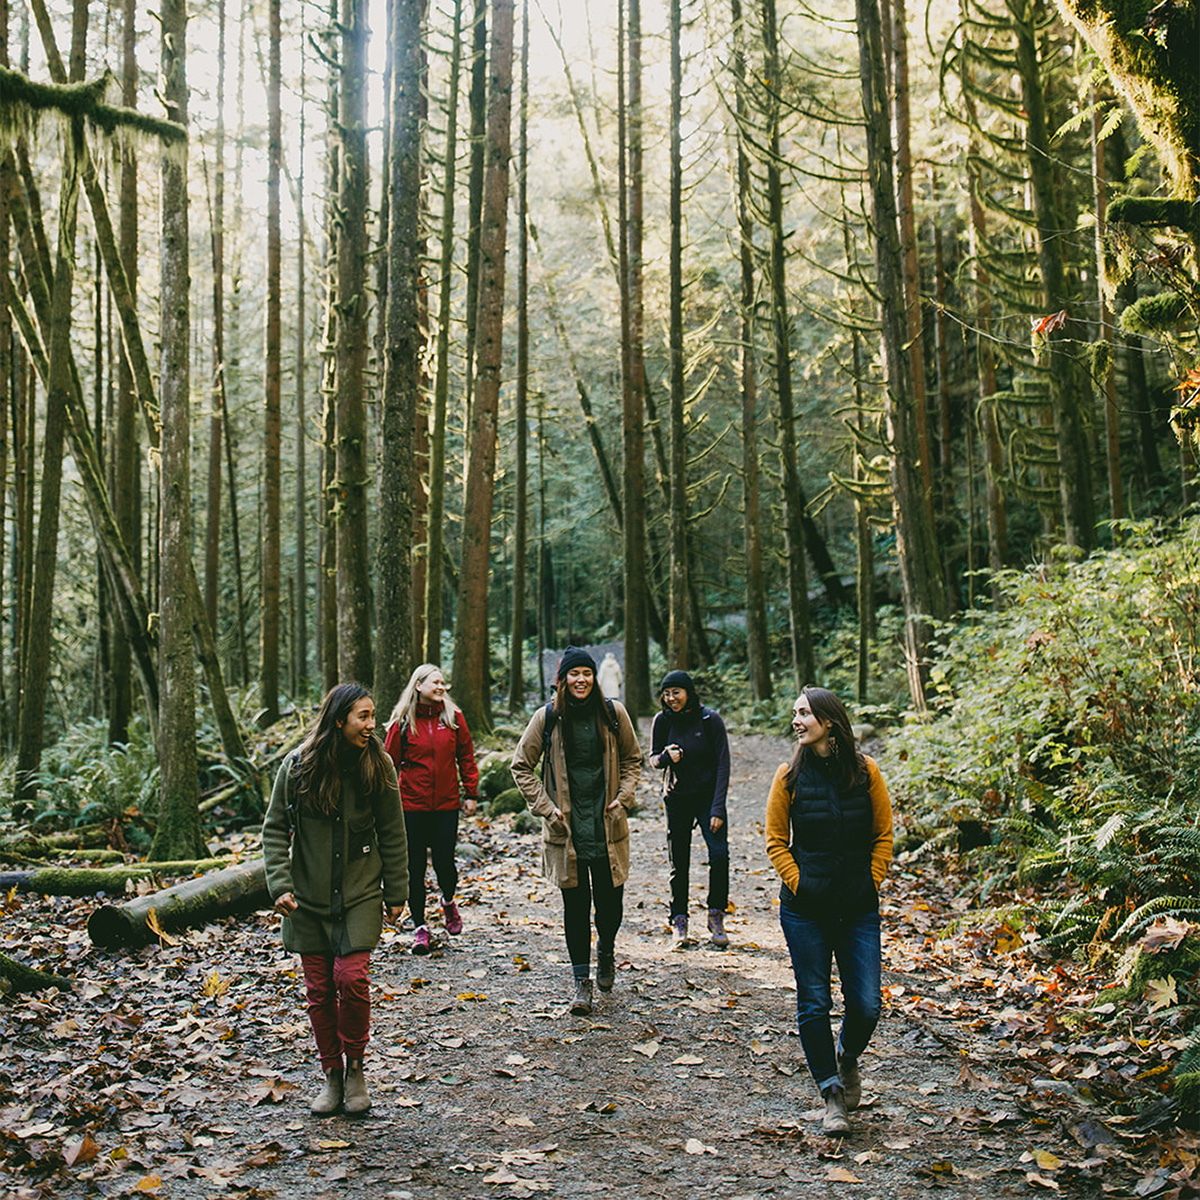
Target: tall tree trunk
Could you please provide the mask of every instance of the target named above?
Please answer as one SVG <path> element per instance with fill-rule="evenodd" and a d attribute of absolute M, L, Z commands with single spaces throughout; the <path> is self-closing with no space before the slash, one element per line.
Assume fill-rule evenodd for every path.
<path fill-rule="evenodd" d="M 527 447 L 529 346 L 528 297 L 528 271 L 529 259 L 527 174 L 528 166 L 529 49 L 530 33 L 528 0 L 522 2 L 521 84 L 519 106 L 518 229 L 517 331 L 517 373 L 515 395 L 515 476 L 512 605 L 510 648 L 509 708 L 516 713 L 524 703 L 523 651 L 525 632 L 528 464 Z"/>
<path fill-rule="evenodd" d="M 1025 113 L 1029 173 L 1036 226 L 1038 262 L 1042 284 L 1044 313 L 1050 314 L 1070 308 L 1064 256 L 1064 245 L 1074 223 L 1062 221 L 1056 196 L 1052 151 L 1046 117 L 1044 90 L 1036 37 L 1040 0 L 1021 0 L 1015 5 L 1014 24 L 1022 103 Z M 1050 385 L 1064 538 L 1067 544 L 1088 552 L 1095 544 L 1095 515 L 1085 417 L 1085 383 L 1082 368 L 1071 349 L 1071 335 L 1067 329 L 1045 334 L 1044 347 Z"/>
<path fill-rule="evenodd" d="M 161 658 L 159 739 L 160 795 L 157 827 L 150 859 L 175 860 L 200 857 L 203 850 L 199 819 L 195 707 L 195 668 L 192 642 L 193 594 L 188 585 L 194 576 L 191 554 L 189 294 L 187 156 L 167 148 L 161 158 L 161 382 L 162 431 L 161 438 L 160 643 Z M 161 5 L 161 79 L 169 117 L 181 125 L 187 125 L 186 38 L 186 5 L 183 0 L 165 0 Z"/>
<path fill-rule="evenodd" d="M 1103 384 L 1106 455 L 1111 520 L 1117 521 L 1125 516 L 1121 469 L 1120 434 L 1120 415 L 1116 390 L 1114 329 L 1106 291 L 1104 247 L 1107 215 L 1107 175 L 1105 161 L 1105 144 L 1101 137 L 1101 113 L 1095 104 L 1095 93 L 1093 88 L 1092 146 L 1094 173 L 1094 196 L 1096 223 L 1097 290 L 1099 307 L 1099 338 L 1107 347 Z"/>
<path fill-rule="evenodd" d="M 645 443 L 644 424 L 647 395 L 644 348 L 644 217 L 641 0 L 628 0 L 628 225 L 625 239 L 628 253 L 627 279 L 629 318 L 628 360 L 630 402 L 623 414 L 626 486 L 639 503 L 627 536 L 625 571 L 640 573 L 632 594 L 626 585 L 627 621 L 631 602 L 642 607 L 633 609 L 638 623 L 626 631 L 626 696 L 640 713 L 652 708 L 649 672 L 649 592 L 646 566 L 645 481 Z M 630 642 L 634 642 L 634 654 L 630 658 Z"/>
<path fill-rule="evenodd" d="M 322 690 L 327 691 L 339 681 L 337 617 L 338 601 L 337 537 L 336 516 L 339 510 L 336 491 L 337 469 L 337 428 L 338 250 L 340 219 L 337 197 L 341 175 L 338 129 L 338 98 L 340 91 L 340 42 L 341 0 L 329 0 L 329 16 L 324 52 L 329 69 L 326 109 L 326 134 L 325 289 L 322 377 L 323 405 L 321 427 L 320 478 L 320 531 L 318 599 L 318 642 Z"/>
<path fill-rule="evenodd" d="M 454 214 L 458 146 L 457 129 L 462 33 L 461 28 L 462 0 L 455 0 L 446 110 L 447 123 L 440 246 L 438 331 L 429 458 L 429 491 L 427 521 L 428 570 L 426 575 L 424 659 L 434 664 L 440 661 L 443 618 L 444 575 L 442 564 L 444 555 L 446 428 L 450 373 L 450 332 L 453 289 Z"/>
<path fill-rule="evenodd" d="M 476 386 L 469 431 L 469 468 L 464 509 L 462 562 L 455 630 L 454 673 L 457 695 L 470 728 L 489 729 L 487 591 L 502 347 L 513 41 L 513 0 L 494 0 L 489 83 L 484 203 L 481 221 L 480 254 L 481 258 Z"/>
<path fill-rule="evenodd" d="M 208 620 L 214 632 L 219 628 L 218 596 L 220 588 L 221 505 L 224 393 L 224 275 L 225 265 L 224 196 L 226 24 L 227 0 L 217 0 L 217 97 L 213 152 L 212 221 L 211 241 L 212 255 L 212 301 L 213 307 L 211 413 L 209 423 L 208 485 L 206 514 L 204 596 Z"/>
<path fill-rule="evenodd" d="M 475 387 L 476 353 L 481 261 L 480 243 L 485 171 L 485 128 L 488 98 L 487 27 L 487 0 L 474 0 L 473 31 L 473 51 L 469 100 L 470 126 L 470 159 L 468 183 L 467 259 L 466 268 L 464 426 L 469 432 L 471 424 L 471 409 Z M 467 452 L 464 456 L 464 484 L 467 471 L 470 439 L 467 434 Z"/>
<path fill-rule="evenodd" d="M 281 339 L 282 241 L 280 222 L 280 180 L 282 165 L 282 131 L 281 0 L 268 0 L 268 44 L 269 62 L 267 88 L 268 118 L 266 300 L 264 362 L 264 423 L 261 564 L 259 608 L 260 653 L 259 663 L 260 723 L 265 726 L 275 722 L 279 713 L 281 554 L 282 351 Z"/>
<path fill-rule="evenodd" d="M 366 0 L 346 0 L 343 14 L 339 121 L 341 148 L 337 258 L 337 401 L 336 510 L 338 673 L 343 680 L 369 681 L 373 676 L 371 628 L 367 504 L 368 473 L 367 428 L 365 403 L 368 301 L 367 292 L 367 193 L 369 169 L 366 136 L 367 45 L 369 30 Z"/>
<path fill-rule="evenodd" d="M 783 490 L 785 537 L 793 675 L 796 689 L 815 677 L 815 661 L 811 633 L 803 525 L 803 499 L 799 484 L 791 372 L 790 321 L 787 304 L 785 245 L 780 144 L 780 72 L 777 18 L 775 0 L 763 0 L 764 75 L 768 92 L 767 204 L 771 230 L 770 277 L 776 402 Z"/>
<path fill-rule="evenodd" d="M 681 138 L 682 78 L 680 0 L 669 0 L 671 90 L 670 94 L 669 277 L 670 429 L 671 433 L 670 466 L 670 581 L 668 649 L 668 666 L 674 669 L 687 669 L 688 649 L 687 461 L 686 457 L 682 293 L 682 161 Z"/>
<path fill-rule="evenodd" d="M 902 596 L 906 621 L 906 661 L 911 698 L 919 712 L 924 706 L 932 622 L 946 616 L 945 592 L 936 541 L 917 460 L 919 455 L 915 419 L 904 350 L 907 332 L 902 318 L 904 297 L 901 249 L 896 217 L 891 149 L 883 71 L 882 34 L 878 0 L 855 0 L 863 112 L 867 137 L 867 166 L 875 234 L 876 287 L 879 296 L 886 381 L 885 417 L 890 448 L 890 472 Z"/>
<path fill-rule="evenodd" d="M 308 347 L 307 309 L 305 183 L 306 119 L 307 41 L 302 49 L 300 90 L 298 174 L 297 179 L 296 317 L 297 325 L 295 368 L 296 409 L 295 418 L 296 443 L 295 510 L 295 565 L 294 572 L 296 593 L 295 634 L 293 651 L 294 693 L 299 696 L 306 690 L 309 669 L 308 638 L 308 576 L 307 511 L 308 501 L 307 452 L 308 435 L 306 409 Z"/>
<path fill-rule="evenodd" d="M 895 136 L 897 202 L 903 263 L 904 300 L 908 347 L 907 354 L 912 385 L 912 403 L 920 471 L 931 520 L 933 516 L 933 485 L 932 462 L 927 416 L 927 393 L 919 264 L 916 229 L 910 128 L 908 41 L 906 0 L 891 0 L 891 54 L 889 58 L 893 68 L 893 109 Z"/>
<path fill-rule="evenodd" d="M 760 494 L 758 444 L 758 383 L 757 379 L 754 264 L 755 255 L 753 219 L 750 208 L 752 189 L 750 162 L 744 133 L 749 116 L 747 97 L 746 29 L 741 0 L 730 0 L 734 52 L 736 144 L 736 201 L 739 239 L 740 301 L 739 377 L 742 406 L 742 466 L 743 526 L 746 548 L 746 628 L 747 666 L 751 697 L 755 700 L 770 699 L 773 694 L 768 636 L 760 512 Z"/>
<path fill-rule="evenodd" d="M 374 690 L 381 704 L 390 705 L 398 697 L 413 666 L 412 530 L 415 492 L 419 484 L 413 461 L 415 426 L 425 346 L 420 318 L 420 274 L 422 255 L 420 236 L 421 152 L 422 0 L 392 0 L 389 54 L 391 62 L 391 143 L 389 160 L 388 291 L 386 296 L 382 441 L 380 459 L 380 526 L 377 556 L 377 609 L 379 633 L 375 659 Z"/>
<path fill-rule="evenodd" d="M 78 211 L 79 165 L 83 135 L 82 121 L 73 120 L 63 137 L 58 236 L 53 284 L 49 355 L 49 370 L 38 531 L 31 610 L 44 616 L 31 621 L 21 699 L 15 798 L 30 800 L 37 794 L 35 778 L 41 759 L 49 676 L 53 602 L 58 548 L 63 450 L 66 428 L 67 395 L 72 385 L 70 331 L 76 230 Z"/>
<path fill-rule="evenodd" d="M 8 527 L 7 505 L 9 482 L 9 420 L 18 392 L 16 377 L 21 368 L 14 344 L 11 312 L 9 307 L 11 243 L 9 214 L 6 201 L 0 188 L 0 531 Z M 6 672 L 4 639 L 0 638 L 0 746 L 8 747 L 11 730 L 9 723 L 9 702 Z M 0 0 L 0 66 L 9 67 L 9 0 Z M 4 582 L 6 575 L 15 581 L 15 573 L 7 569 L 10 541 L 0 537 L 0 611 L 4 603 Z"/>

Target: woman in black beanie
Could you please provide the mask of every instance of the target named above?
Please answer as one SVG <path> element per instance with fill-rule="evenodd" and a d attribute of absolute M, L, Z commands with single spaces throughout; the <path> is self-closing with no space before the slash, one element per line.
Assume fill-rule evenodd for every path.
<path fill-rule="evenodd" d="M 653 718 L 650 765 L 664 771 L 664 799 L 667 812 L 670 871 L 672 935 L 677 948 L 688 944 L 688 897 L 692 828 L 699 825 L 709 853 L 708 928 L 712 945 L 723 949 L 729 942 L 723 925 L 729 897 L 729 861 L 727 805 L 730 759 L 727 734 L 719 714 L 701 704 L 693 680 L 684 670 L 668 672 L 660 686 L 662 711 Z"/>
<path fill-rule="evenodd" d="M 575 984 L 571 1013 L 586 1016 L 592 1011 L 591 948 L 590 927 L 593 909 L 598 942 L 596 980 L 601 991 L 611 991 L 615 980 L 615 938 L 623 916 L 623 887 L 629 871 L 629 831 L 627 817 L 641 769 L 640 748 L 628 714 L 617 700 L 606 701 L 595 681 L 596 663 L 585 650 L 568 646 L 558 666 L 555 699 L 535 712 L 514 753 L 510 770 L 531 812 L 543 820 L 543 874 L 562 891 L 565 935 Z M 544 756 L 541 779 L 534 771 Z"/>

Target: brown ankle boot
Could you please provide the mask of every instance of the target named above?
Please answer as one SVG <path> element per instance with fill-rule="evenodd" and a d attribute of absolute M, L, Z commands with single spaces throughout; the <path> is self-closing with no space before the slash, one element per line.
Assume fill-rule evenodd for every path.
<path fill-rule="evenodd" d="M 348 1060 L 344 1081 L 344 1092 L 343 1107 L 346 1114 L 363 1114 L 372 1106 L 365 1080 L 362 1060 Z"/>
<path fill-rule="evenodd" d="M 327 1116 L 334 1114 L 341 1107 L 343 1100 L 343 1073 L 341 1067 L 331 1069 L 325 1072 L 325 1082 L 323 1090 L 314 1098 L 310 1106 L 310 1110 L 314 1115 Z"/>

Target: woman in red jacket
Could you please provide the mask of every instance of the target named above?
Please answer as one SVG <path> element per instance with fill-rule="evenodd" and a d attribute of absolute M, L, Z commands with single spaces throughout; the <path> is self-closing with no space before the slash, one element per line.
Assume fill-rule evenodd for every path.
<path fill-rule="evenodd" d="M 410 882 L 409 906 L 416 929 L 412 949 L 413 954 L 429 954 L 430 936 L 425 920 L 427 859 L 431 855 L 439 888 L 447 933 L 457 935 L 464 927 L 454 899 L 458 878 L 455 856 L 460 805 L 460 778 L 463 796 L 461 807 L 468 817 L 476 811 L 479 778 L 472 741 L 462 713 L 447 694 L 447 685 L 438 665 L 424 664 L 416 668 L 390 716 L 385 747 L 397 768 L 408 842 Z"/>

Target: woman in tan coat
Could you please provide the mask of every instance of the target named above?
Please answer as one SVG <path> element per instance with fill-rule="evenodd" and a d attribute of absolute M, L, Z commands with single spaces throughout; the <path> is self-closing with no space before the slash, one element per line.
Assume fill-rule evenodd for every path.
<path fill-rule="evenodd" d="M 510 770 L 532 813 L 542 818 L 544 875 L 562 891 L 565 935 L 575 984 L 571 1013 L 585 1016 L 592 1010 L 591 949 L 590 925 L 593 911 L 598 940 L 596 981 L 603 992 L 611 991 L 615 980 L 615 939 L 623 916 L 623 887 L 629 871 L 629 833 L 627 815 L 641 771 L 641 752 L 629 716 L 619 701 L 605 699 L 596 683 L 595 661 L 582 649 L 568 646 L 558 667 L 555 699 L 534 714 L 515 751 Z M 534 771 L 544 758 L 541 779 Z"/>

